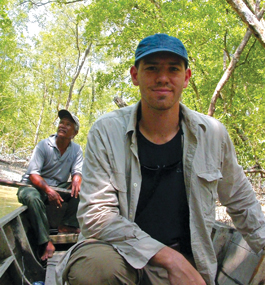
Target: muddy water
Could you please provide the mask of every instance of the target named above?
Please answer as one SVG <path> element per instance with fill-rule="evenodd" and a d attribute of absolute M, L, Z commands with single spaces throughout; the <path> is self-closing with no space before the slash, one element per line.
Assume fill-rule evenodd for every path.
<path fill-rule="evenodd" d="M 21 206 L 21 205 L 17 200 L 17 195 L 16 195 L 18 188 L 2 186 L 0 184 L 0 218 L 11 212 Z"/>

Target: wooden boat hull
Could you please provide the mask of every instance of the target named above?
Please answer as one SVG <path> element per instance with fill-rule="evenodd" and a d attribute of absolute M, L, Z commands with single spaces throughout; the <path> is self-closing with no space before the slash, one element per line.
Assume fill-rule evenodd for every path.
<path fill-rule="evenodd" d="M 55 246 L 56 250 L 53 258 L 48 260 L 47 264 L 47 268 L 40 263 L 36 257 L 37 248 L 36 239 L 27 218 L 27 206 L 21 206 L 21 207 L 0 219 L 0 285 L 29 285 L 37 281 L 45 281 L 45 285 L 54 285 L 54 270 L 60 256 L 72 245 L 77 242 L 78 236 L 77 234 L 70 234 L 50 235 L 50 238 Z M 58 209 L 48 206 L 49 215 L 58 216 L 53 221 L 58 221 L 58 217 L 62 216 L 62 212 L 58 214 Z"/>
<path fill-rule="evenodd" d="M 27 206 L 22 206 L 11 213 L 0 219 L 0 285 L 29 285 L 37 281 L 45 281 L 45 285 L 54 285 L 54 270 L 58 261 L 67 249 L 78 240 L 78 234 L 56 235 L 50 236 L 56 248 L 55 256 L 48 260 L 47 269 L 42 266 L 35 257 L 37 247 L 34 236 L 27 219 Z M 247 284 L 252 285 L 265 284 L 265 266 L 264 255 L 261 254 L 257 255 L 252 251 L 239 233 L 233 228 L 220 223 L 216 223 L 212 236 L 215 250 L 218 262 L 218 271 L 217 284 L 222 285 Z"/>
<path fill-rule="evenodd" d="M 261 253 L 257 254 L 251 249 L 238 231 L 231 227 L 219 222 L 217 222 L 214 227 L 213 236 L 213 243 L 218 262 L 217 285 L 260 285 L 265 284 L 265 268 L 264 255 Z"/>
<path fill-rule="evenodd" d="M 30 227 L 27 221 L 25 213 L 27 209 L 27 206 L 22 206 L 11 213 L 0 219 L 0 285 L 32 284 L 34 281 L 45 280 L 45 270 L 35 257 L 33 250 L 30 234 Z"/>

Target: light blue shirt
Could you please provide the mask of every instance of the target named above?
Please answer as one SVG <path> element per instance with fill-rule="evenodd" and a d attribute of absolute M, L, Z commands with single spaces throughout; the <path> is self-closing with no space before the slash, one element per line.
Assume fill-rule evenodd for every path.
<path fill-rule="evenodd" d="M 50 137 L 39 142 L 35 148 L 32 156 L 26 173 L 22 177 L 21 181 L 27 183 L 31 183 L 29 179 L 29 174 L 38 174 L 46 181 L 48 185 L 53 186 L 58 186 L 60 183 L 67 182 L 71 174 L 72 178 L 76 174 L 82 174 L 83 154 L 81 146 L 73 142 L 71 142 L 66 150 L 62 156 L 56 144 L 56 140 L 57 134 L 49 136 Z"/>

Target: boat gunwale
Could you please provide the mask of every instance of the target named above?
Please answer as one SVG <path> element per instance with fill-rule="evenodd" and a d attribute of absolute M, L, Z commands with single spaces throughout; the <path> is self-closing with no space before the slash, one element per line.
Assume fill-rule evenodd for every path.
<path fill-rule="evenodd" d="M 20 206 L 20 207 L 14 210 L 10 213 L 9 213 L 1 218 L 0 219 L 0 228 L 4 226 L 11 221 L 19 216 L 28 209 L 28 207 L 23 205 Z"/>

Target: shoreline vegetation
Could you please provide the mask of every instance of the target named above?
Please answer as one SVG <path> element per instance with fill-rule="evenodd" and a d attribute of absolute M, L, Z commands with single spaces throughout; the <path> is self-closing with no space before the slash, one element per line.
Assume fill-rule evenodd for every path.
<path fill-rule="evenodd" d="M 22 176 L 25 172 L 27 170 L 28 160 L 18 159 L 7 160 L 0 157 L 0 179 L 10 180 L 19 182 Z M 252 185 L 254 190 L 261 205 L 264 215 L 265 213 L 265 192 L 264 194 L 265 186 L 265 180 L 262 176 L 258 174 L 247 174 L 247 176 Z M 233 226 L 233 224 L 230 218 L 226 213 L 225 207 L 220 205 L 220 204 L 217 200 L 216 205 L 216 220 L 224 223 L 228 225 Z"/>

